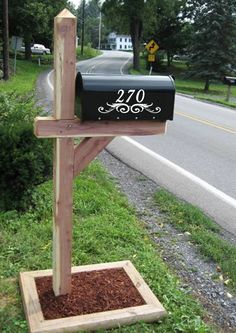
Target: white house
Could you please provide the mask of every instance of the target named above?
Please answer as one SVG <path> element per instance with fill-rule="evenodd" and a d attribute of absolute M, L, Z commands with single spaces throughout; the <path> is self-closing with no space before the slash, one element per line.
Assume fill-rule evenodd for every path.
<path fill-rule="evenodd" d="M 131 36 L 127 35 L 119 35 L 114 32 L 113 32 L 108 35 L 108 42 L 106 46 L 107 49 L 118 50 L 124 50 L 124 51 L 133 49 L 132 45 Z"/>

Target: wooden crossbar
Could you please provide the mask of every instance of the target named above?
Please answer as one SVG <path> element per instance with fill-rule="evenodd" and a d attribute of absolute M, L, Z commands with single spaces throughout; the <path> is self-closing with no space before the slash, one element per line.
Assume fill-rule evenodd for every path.
<path fill-rule="evenodd" d="M 138 120 L 130 121 L 123 121 L 119 122 L 115 121 L 94 121 L 80 122 L 80 120 L 76 118 L 71 120 L 65 119 L 61 120 L 57 120 L 53 117 L 37 117 L 35 120 L 35 125 L 34 127 L 35 135 L 40 138 L 54 138 L 59 137 L 63 138 L 70 137 L 82 137 L 117 136 L 121 136 L 125 135 L 129 136 L 150 135 L 165 134 L 166 128 L 166 122 L 150 121 L 142 121 Z"/>

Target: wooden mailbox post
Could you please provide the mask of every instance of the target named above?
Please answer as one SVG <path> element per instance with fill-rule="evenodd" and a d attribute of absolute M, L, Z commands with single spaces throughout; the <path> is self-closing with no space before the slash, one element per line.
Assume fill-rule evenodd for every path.
<path fill-rule="evenodd" d="M 88 330 L 113 327 L 122 324 L 128 324 L 140 320 L 153 321 L 166 314 L 165 310 L 129 261 L 71 268 L 72 228 L 73 180 L 106 146 L 114 137 L 122 135 L 149 135 L 165 133 L 166 122 L 138 121 L 122 121 L 122 123 L 116 121 L 82 122 L 74 116 L 76 61 L 75 47 L 76 33 L 76 18 L 65 8 L 55 19 L 54 24 L 54 106 L 53 117 L 36 117 L 35 122 L 35 135 L 40 138 L 54 138 L 54 170 L 53 174 L 54 186 L 53 251 L 53 270 L 20 273 L 20 281 L 26 314 L 31 332 L 71 332 L 79 329 Z M 35 277 L 53 275 L 53 288 L 55 296 L 69 294 L 71 290 L 71 272 L 109 268 L 112 267 L 123 267 L 139 291 L 147 304 L 139 307 L 129 308 L 129 312 L 124 309 L 82 316 L 77 316 L 64 319 L 44 320 L 40 306 L 34 281 Z M 74 140 L 77 136 L 83 138 L 79 145 L 75 145 Z"/>

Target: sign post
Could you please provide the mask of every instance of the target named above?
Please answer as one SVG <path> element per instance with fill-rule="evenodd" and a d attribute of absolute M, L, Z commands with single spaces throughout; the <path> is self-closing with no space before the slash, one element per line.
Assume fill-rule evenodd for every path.
<path fill-rule="evenodd" d="M 152 73 L 152 63 L 155 62 L 155 54 L 158 50 L 159 49 L 159 45 L 153 40 L 150 40 L 145 47 L 146 47 L 147 51 L 149 52 L 148 57 L 148 62 L 150 62 L 150 68 L 149 75 L 153 74 Z"/>
<path fill-rule="evenodd" d="M 227 88 L 226 99 L 224 99 L 228 102 L 230 98 L 231 90 L 231 86 L 234 85 L 235 87 L 236 83 L 236 77 L 229 76 L 225 76 L 223 80 L 224 81 L 222 82 L 228 86 Z"/>
<path fill-rule="evenodd" d="M 11 45 L 11 47 L 14 51 L 14 68 L 13 72 L 15 76 L 16 70 L 16 62 L 17 54 L 17 50 L 20 50 L 22 46 L 22 40 L 24 40 L 20 37 L 16 36 L 12 36 Z"/>

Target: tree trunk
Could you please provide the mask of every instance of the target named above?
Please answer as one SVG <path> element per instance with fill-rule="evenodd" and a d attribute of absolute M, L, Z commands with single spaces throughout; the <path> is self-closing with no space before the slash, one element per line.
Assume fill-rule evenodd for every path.
<path fill-rule="evenodd" d="M 85 24 L 85 0 L 83 0 L 82 7 L 82 20 L 81 35 L 81 55 L 83 55 L 84 49 L 84 30 L 85 26 L 84 28 Z"/>
<path fill-rule="evenodd" d="M 167 48 L 167 62 L 169 68 L 171 64 L 171 54 L 169 50 Z"/>
<path fill-rule="evenodd" d="M 209 90 L 210 82 L 209 78 L 206 78 L 204 90 L 206 92 L 210 91 Z"/>
<path fill-rule="evenodd" d="M 137 70 L 139 70 L 140 66 L 139 56 L 140 54 L 140 40 L 142 28 L 142 23 L 140 20 L 136 20 L 131 22 L 131 29 L 130 29 L 133 47 L 133 68 Z"/>
<path fill-rule="evenodd" d="M 4 80 L 8 80 L 9 78 L 9 33 L 8 14 L 8 0 L 3 0 L 3 78 Z"/>
<path fill-rule="evenodd" d="M 31 34 L 25 34 L 24 38 L 25 46 L 25 59 L 27 60 L 31 60 L 31 36 L 32 38 Z"/>

